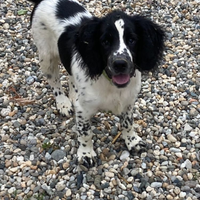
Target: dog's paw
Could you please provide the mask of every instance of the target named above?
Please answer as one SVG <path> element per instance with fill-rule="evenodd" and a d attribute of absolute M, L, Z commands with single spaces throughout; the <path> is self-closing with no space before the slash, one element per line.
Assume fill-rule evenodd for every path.
<path fill-rule="evenodd" d="M 137 135 L 133 135 L 135 136 L 128 136 L 125 138 L 125 142 L 127 147 L 129 151 L 133 150 L 134 151 L 140 152 L 140 153 L 144 151 L 146 151 L 146 144 L 142 139 L 142 138 Z"/>
<path fill-rule="evenodd" d="M 94 150 L 92 149 L 91 148 L 88 152 L 87 148 L 80 148 L 80 146 L 77 153 L 78 157 L 78 161 L 79 165 L 82 165 L 86 167 L 86 168 L 90 168 L 94 167 L 94 166 L 96 162 L 96 154 Z"/>
<path fill-rule="evenodd" d="M 74 112 L 73 111 L 73 107 L 71 102 L 68 97 L 65 97 L 67 96 L 60 94 L 62 95 L 58 95 L 56 98 L 56 102 L 57 108 L 61 114 L 67 117 L 72 117 Z"/>

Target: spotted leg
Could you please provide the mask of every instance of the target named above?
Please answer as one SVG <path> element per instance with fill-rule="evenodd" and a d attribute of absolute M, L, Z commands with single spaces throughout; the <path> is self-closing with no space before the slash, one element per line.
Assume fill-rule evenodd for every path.
<path fill-rule="evenodd" d="M 145 143 L 143 142 L 141 136 L 140 138 L 134 130 L 133 117 L 133 110 L 132 106 L 128 106 L 126 110 L 122 115 L 122 137 L 125 141 L 126 145 L 129 151 L 130 150 L 134 150 L 139 151 L 145 147 Z"/>
<path fill-rule="evenodd" d="M 90 113 L 88 109 L 87 111 L 86 108 L 81 107 L 78 103 L 78 101 L 77 100 L 75 104 L 76 118 L 76 129 L 78 136 L 79 147 L 77 152 L 79 164 L 82 164 L 88 168 L 93 167 L 95 162 L 95 158 L 96 154 L 93 148 L 93 143 L 92 139 L 93 133 L 91 129 L 90 120 L 90 118 L 93 113 Z"/>
<path fill-rule="evenodd" d="M 52 55 L 51 59 L 49 56 L 45 55 L 44 56 L 40 54 L 40 64 L 42 72 L 46 75 L 48 83 L 49 83 L 53 90 L 53 92 L 55 96 L 57 108 L 62 114 L 68 116 L 66 117 L 70 117 L 73 113 L 72 106 L 72 104 L 69 99 L 65 94 L 62 88 L 60 81 L 59 70 L 58 66 L 59 60 L 57 57 L 53 57 Z"/>

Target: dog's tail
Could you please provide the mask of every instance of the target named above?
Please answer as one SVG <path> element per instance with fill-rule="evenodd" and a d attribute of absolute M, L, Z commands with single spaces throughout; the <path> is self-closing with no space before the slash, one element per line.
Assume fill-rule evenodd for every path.
<path fill-rule="evenodd" d="M 28 1 L 32 2 L 37 5 L 38 4 L 43 0 L 28 0 Z"/>

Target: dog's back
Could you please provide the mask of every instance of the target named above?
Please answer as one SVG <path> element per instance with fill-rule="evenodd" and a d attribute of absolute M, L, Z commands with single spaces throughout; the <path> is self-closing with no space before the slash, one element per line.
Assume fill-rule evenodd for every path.
<path fill-rule="evenodd" d="M 35 5 L 31 17 L 32 28 L 32 32 L 34 39 L 39 51 L 40 52 L 45 50 L 47 53 L 55 55 L 53 56 L 58 56 L 57 46 L 57 42 L 59 37 L 66 27 L 73 25 L 78 25 L 84 17 L 89 18 L 91 17 L 91 14 L 82 7 L 78 1 L 74 0 L 30 0 L 35 3 Z"/>

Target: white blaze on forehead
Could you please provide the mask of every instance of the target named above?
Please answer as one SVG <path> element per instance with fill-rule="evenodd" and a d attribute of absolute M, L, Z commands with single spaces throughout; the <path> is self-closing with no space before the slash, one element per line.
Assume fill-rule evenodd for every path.
<path fill-rule="evenodd" d="M 132 61 L 132 57 L 131 54 L 124 41 L 124 36 L 123 38 L 124 34 L 124 20 L 120 19 L 116 21 L 115 20 L 115 25 L 117 30 L 119 34 L 119 49 L 113 53 L 115 54 L 113 55 L 122 54 L 123 54 L 125 50 L 126 50 Z"/>

